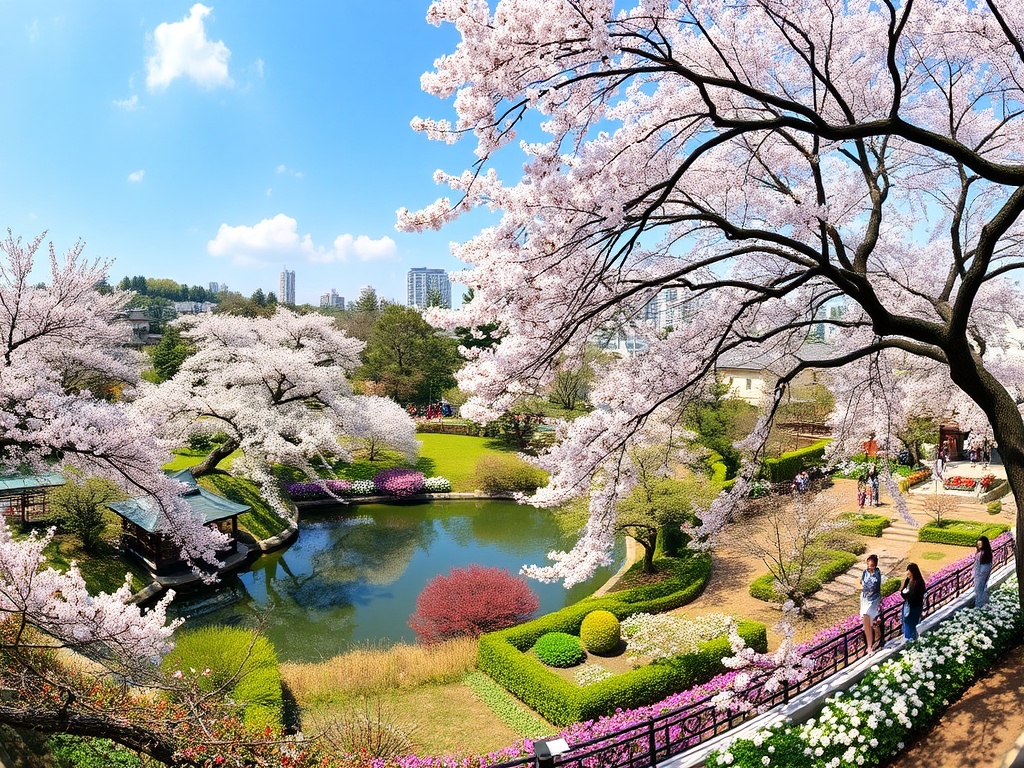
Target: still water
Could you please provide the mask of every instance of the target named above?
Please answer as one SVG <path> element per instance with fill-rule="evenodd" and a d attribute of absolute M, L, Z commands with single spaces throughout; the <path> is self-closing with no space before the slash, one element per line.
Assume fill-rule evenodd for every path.
<path fill-rule="evenodd" d="M 523 564 L 545 563 L 548 550 L 570 548 L 574 540 L 562 534 L 549 512 L 509 501 L 461 500 L 402 505 L 350 505 L 330 514 L 304 515 L 298 539 L 286 550 L 261 557 L 246 571 L 227 578 L 214 590 L 177 598 L 171 613 L 187 617 L 186 627 L 219 624 L 252 626 L 261 620 L 282 661 L 313 661 L 328 658 L 360 644 L 416 640 L 407 623 L 421 589 L 435 576 L 472 563 L 504 568 L 515 574 Z M 581 600 L 606 581 L 625 557 L 621 542 L 614 553 L 615 565 L 600 570 L 590 581 L 568 590 L 557 584 L 528 583 L 540 598 L 539 614 L 552 611 Z"/>

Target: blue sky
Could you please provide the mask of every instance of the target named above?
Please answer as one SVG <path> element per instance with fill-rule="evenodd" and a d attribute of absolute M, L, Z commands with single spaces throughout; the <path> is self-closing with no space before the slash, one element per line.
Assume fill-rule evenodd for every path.
<path fill-rule="evenodd" d="M 138 274 L 205 286 L 214 280 L 247 294 L 258 288 L 277 291 L 278 274 L 285 265 L 296 272 L 297 301 L 314 303 L 332 286 L 349 300 L 367 283 L 382 296 L 404 301 L 406 269 L 415 266 L 460 268 L 449 252 L 448 242 L 468 238 L 488 221 L 482 212 L 439 233 L 405 234 L 394 230 L 396 208 L 420 208 L 444 193 L 430 178 L 436 167 L 459 173 L 473 160 L 470 142 L 449 146 L 429 141 L 409 128 L 412 117 L 451 117 L 451 106 L 421 92 L 419 76 L 458 42 L 453 28 L 434 28 L 424 21 L 428 0 L 285 2 L 261 0 L 212 0 L 205 5 L 182 2 L 11 2 L 0 2 L 0 104 L 0 206 L 2 226 L 27 239 L 44 230 L 61 252 L 81 238 L 89 255 L 114 259 L 110 281 Z"/>

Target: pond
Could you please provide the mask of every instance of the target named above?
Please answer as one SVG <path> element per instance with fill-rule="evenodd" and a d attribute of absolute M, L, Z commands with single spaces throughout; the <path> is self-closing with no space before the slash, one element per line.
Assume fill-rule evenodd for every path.
<path fill-rule="evenodd" d="M 469 564 L 503 567 L 515 575 L 523 564 L 545 563 L 548 550 L 569 548 L 574 540 L 561 532 L 549 511 L 500 500 L 460 500 L 398 505 L 378 504 L 344 506 L 334 513 L 303 516 L 298 539 L 287 549 L 260 557 L 248 570 L 226 578 L 216 589 L 176 598 L 170 613 L 187 618 L 186 627 L 220 624 L 252 626 L 264 620 L 264 632 L 274 644 L 281 661 L 319 661 L 366 643 L 415 642 L 415 635 L 407 625 L 420 592 L 432 577 Z M 613 566 L 601 569 L 590 581 L 567 590 L 560 585 L 527 581 L 540 598 L 540 614 L 556 610 L 588 596 L 612 575 L 624 559 L 624 546 L 618 543 Z"/>

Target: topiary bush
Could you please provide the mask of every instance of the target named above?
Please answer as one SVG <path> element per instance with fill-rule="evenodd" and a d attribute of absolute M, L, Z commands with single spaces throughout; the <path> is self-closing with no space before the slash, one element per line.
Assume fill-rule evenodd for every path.
<path fill-rule="evenodd" d="M 882 515 L 859 512 L 852 512 L 841 515 L 839 519 L 850 521 L 856 533 L 864 536 L 881 537 L 885 528 L 891 525 L 892 521 L 890 518 Z"/>
<path fill-rule="evenodd" d="M 892 577 L 885 579 L 880 588 L 880 593 L 883 598 L 888 596 L 898 591 L 902 585 L 902 580 L 898 577 Z"/>
<path fill-rule="evenodd" d="M 587 614 L 580 627 L 580 639 L 584 647 L 590 652 L 597 654 L 609 654 L 617 649 L 621 641 L 621 629 L 619 620 L 612 612 L 605 610 L 596 610 Z"/>
<path fill-rule="evenodd" d="M 533 651 L 542 662 L 550 667 L 564 668 L 574 666 L 582 662 L 586 656 L 580 638 L 563 632 L 550 632 L 541 636 L 533 646 Z"/>

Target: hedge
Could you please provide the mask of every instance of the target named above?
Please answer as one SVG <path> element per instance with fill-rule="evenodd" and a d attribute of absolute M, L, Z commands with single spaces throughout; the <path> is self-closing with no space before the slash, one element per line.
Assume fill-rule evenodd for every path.
<path fill-rule="evenodd" d="M 946 519 L 940 523 L 930 522 L 919 528 L 918 541 L 970 547 L 974 547 L 978 539 L 983 535 L 993 539 L 1010 529 L 1008 525 L 999 523 L 991 523 Z"/>
<path fill-rule="evenodd" d="M 516 627 L 482 635 L 479 640 L 478 667 L 553 724 L 563 725 L 611 714 L 618 708 L 627 709 L 654 703 L 672 693 L 705 681 L 724 670 L 720 659 L 731 654 L 728 638 L 722 638 L 705 643 L 695 653 L 662 661 L 583 687 L 566 680 L 526 653 L 541 636 L 549 632 L 563 632 L 576 635 L 585 616 L 595 610 L 608 610 L 620 619 L 639 612 L 658 613 L 679 607 L 693 600 L 703 589 L 710 573 L 710 557 L 706 554 L 695 554 L 683 560 L 664 558 L 658 564 L 674 569 L 672 576 L 657 583 L 585 600 Z M 764 624 L 744 621 L 739 624 L 740 633 L 751 647 L 763 652 L 768 647 Z"/>
<path fill-rule="evenodd" d="M 764 460 L 758 477 L 774 482 L 790 482 L 800 471 L 821 464 L 826 447 L 831 440 L 825 439 L 804 448 L 784 453 L 777 458 Z"/>
<path fill-rule="evenodd" d="M 853 524 L 853 529 L 857 534 L 874 537 L 881 537 L 885 528 L 891 526 L 892 520 L 885 516 L 876 514 L 852 512 L 841 515 L 840 519 L 851 521 Z"/>
<path fill-rule="evenodd" d="M 826 550 L 821 552 L 822 561 L 814 571 L 805 577 L 799 586 L 804 595 L 808 596 L 821 589 L 823 585 L 849 570 L 858 560 L 857 556 L 851 553 L 837 550 Z M 777 592 L 774 585 L 775 577 L 770 573 L 756 578 L 750 585 L 749 594 L 756 599 L 768 602 L 783 602 L 786 598 Z"/>

